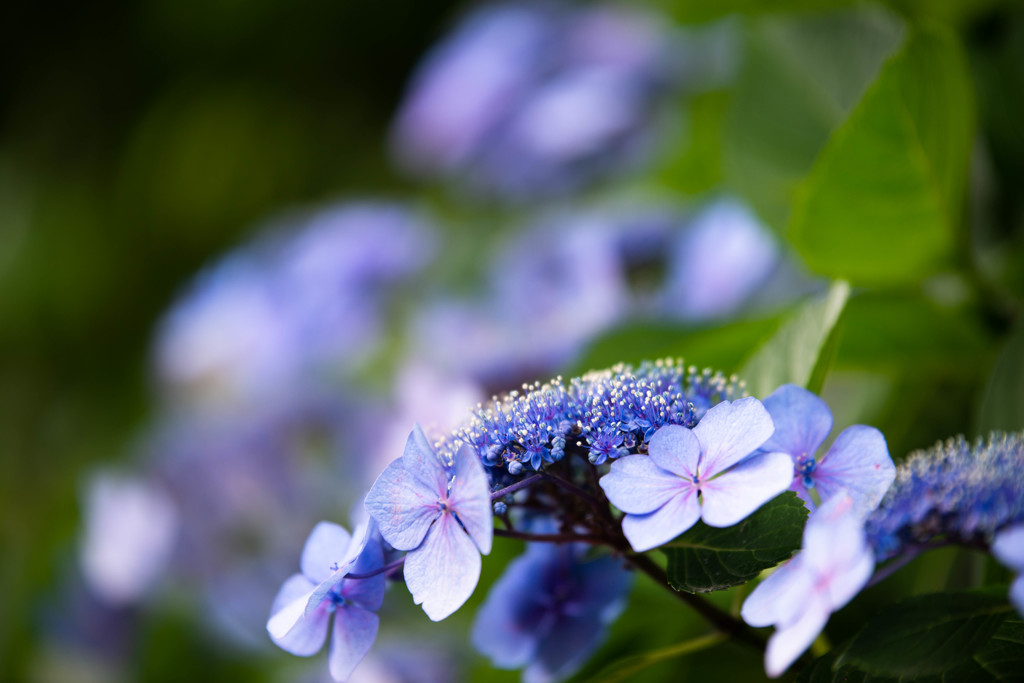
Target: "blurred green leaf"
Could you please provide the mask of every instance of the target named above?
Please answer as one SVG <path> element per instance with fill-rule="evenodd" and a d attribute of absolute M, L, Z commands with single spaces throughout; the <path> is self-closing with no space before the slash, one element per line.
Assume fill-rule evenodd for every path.
<path fill-rule="evenodd" d="M 929 29 L 914 32 L 899 54 L 886 65 L 881 75 L 846 122 L 832 136 L 797 196 L 788 230 L 794 244 L 813 270 L 832 277 L 842 277 L 856 283 L 881 284 L 911 281 L 936 269 L 947 261 L 955 241 L 973 126 L 972 94 L 966 63 L 955 37 L 943 30 Z"/>
<path fill-rule="evenodd" d="M 976 433 L 983 435 L 992 430 L 1016 431 L 1024 428 L 1024 325 L 1019 325 L 1006 342 L 995 363 L 984 390 L 976 418 Z"/>
<path fill-rule="evenodd" d="M 835 343 L 835 331 L 837 323 L 849 297 L 849 285 L 841 280 L 833 283 L 827 294 L 812 299 L 794 311 L 773 336 L 755 351 L 739 372 L 740 377 L 746 382 L 748 390 L 752 396 L 763 397 L 769 394 L 782 384 L 791 383 L 819 391 L 830 358 L 829 345 Z"/>
<path fill-rule="evenodd" d="M 706 649 L 724 641 L 727 637 L 719 632 L 707 635 L 670 646 L 638 655 L 631 656 L 617 661 L 589 680 L 599 683 L 617 683 L 630 680 L 639 672 L 663 661 Z"/>
<path fill-rule="evenodd" d="M 703 22 L 721 18 L 733 14 L 745 14 L 752 15 L 825 9 L 853 5 L 853 0 L 719 0 L 715 2 L 708 2 L 704 0 L 656 0 L 655 4 L 679 21 L 685 23 Z"/>
<path fill-rule="evenodd" d="M 811 169 L 818 154 L 876 76 L 885 59 L 897 49 L 904 31 L 900 19 L 876 7 L 862 7 L 834 12 L 770 18 L 748 22 L 745 33 L 744 55 L 732 98 L 723 140 L 723 164 L 726 184 L 750 202 L 764 220 L 780 231 L 785 227 L 796 190 Z"/>
<path fill-rule="evenodd" d="M 677 144 L 667 152 L 663 165 L 656 173 L 658 183 L 671 190 L 690 195 L 694 195 L 711 190 L 722 181 L 722 139 L 725 114 L 729 100 L 728 92 L 712 91 L 690 97 L 687 104 L 688 126 L 684 134 L 680 134 Z"/>
<path fill-rule="evenodd" d="M 948 671 L 970 657 L 989 641 L 1013 610 L 1007 601 L 1005 586 L 997 589 L 933 594 L 908 598 L 881 612 L 867 622 L 839 660 L 838 666 L 851 665 L 869 673 L 895 677 L 939 674 Z"/>
<path fill-rule="evenodd" d="M 803 527 L 808 513 L 803 503 L 793 492 L 787 491 L 763 506 L 740 523 L 726 528 L 709 527 L 701 521 L 661 549 L 667 555 L 669 583 L 677 590 L 695 593 L 721 590 L 747 582 L 765 569 L 772 567 L 789 558 L 800 546 Z"/>

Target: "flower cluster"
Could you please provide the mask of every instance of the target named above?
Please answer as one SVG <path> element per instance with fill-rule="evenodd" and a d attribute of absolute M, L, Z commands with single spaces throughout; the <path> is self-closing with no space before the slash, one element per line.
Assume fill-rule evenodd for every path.
<path fill-rule="evenodd" d="M 1003 528 L 1024 522 L 1024 479 L 1020 474 L 1024 469 L 1024 433 L 1007 433 L 995 432 L 986 439 L 971 443 L 961 436 L 938 444 L 930 449 L 912 454 L 897 470 L 894 483 L 878 508 L 866 520 L 867 539 L 879 563 L 908 551 L 912 552 L 934 540 L 987 548 L 995 534 Z"/>

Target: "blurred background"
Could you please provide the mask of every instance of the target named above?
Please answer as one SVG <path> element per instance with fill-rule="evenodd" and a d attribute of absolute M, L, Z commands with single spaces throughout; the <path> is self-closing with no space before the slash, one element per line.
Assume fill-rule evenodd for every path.
<path fill-rule="evenodd" d="M 271 600 L 296 563 L 307 533 L 320 518 L 350 525 L 350 511 L 417 422 L 438 435 L 455 428 L 479 400 L 539 379 L 666 355 L 732 373 L 805 301 L 840 276 L 853 284 L 824 389 L 839 428 L 861 421 L 883 429 L 895 460 L 948 436 L 1024 427 L 1024 204 L 1024 4 L 966 0 L 589 3 L 344 2 L 110 0 L 87 5 L 8 4 L 0 13 L 0 319 L 0 680 L 328 680 L 323 656 L 304 661 L 277 650 L 263 632 Z M 443 625 L 431 625 L 400 588 L 389 593 L 379 641 L 353 681 L 502 680 L 467 643 L 473 609 L 519 545 L 497 547 L 472 604 Z M 582 679 L 637 648 L 666 646 L 701 629 L 639 581 L 628 609 Z M 731 671 L 749 681 L 761 675 L 758 658 L 723 646 L 699 658 L 664 663 L 642 674 L 653 681 Z M 951 551 L 907 571 L 915 591 L 969 581 L 978 561 Z M 840 637 L 868 607 L 830 625 Z"/>

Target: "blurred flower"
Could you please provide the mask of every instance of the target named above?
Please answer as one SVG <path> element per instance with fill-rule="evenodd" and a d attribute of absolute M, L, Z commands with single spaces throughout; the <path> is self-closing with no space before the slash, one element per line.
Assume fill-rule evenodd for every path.
<path fill-rule="evenodd" d="M 180 520 L 175 504 L 164 491 L 140 478 L 101 473 L 94 476 L 89 483 L 83 516 L 85 527 L 80 550 L 82 571 L 88 586 L 102 599 L 112 605 L 128 604 L 142 599 L 165 569 L 177 541 Z"/>
<path fill-rule="evenodd" d="M 383 572 L 367 578 L 344 578 L 349 575 L 367 574 L 381 569 L 384 565 L 381 546 L 372 525 L 357 530 L 355 540 L 343 527 L 329 522 L 321 522 L 314 529 L 307 541 L 301 557 L 301 572 L 286 580 L 274 601 L 266 629 L 277 646 L 295 655 L 311 656 L 322 648 L 333 617 L 334 628 L 329 649 L 329 669 L 335 681 L 345 681 L 370 649 L 377 633 L 379 622 L 376 612 L 382 604 L 386 581 Z"/>
<path fill-rule="evenodd" d="M 732 403 L 724 401 L 712 407 L 692 430 L 678 425 L 667 425 L 658 429 L 650 439 L 649 455 L 631 455 L 616 460 L 600 483 L 610 502 L 625 513 L 621 529 L 635 551 L 642 552 L 664 544 L 690 528 L 700 519 L 710 526 L 727 527 L 737 523 L 787 488 L 792 478 L 791 462 L 782 453 L 753 454 L 773 432 L 771 417 L 756 398 L 744 398 Z"/>
<path fill-rule="evenodd" d="M 530 543 L 524 554 L 511 562 L 489 592 L 474 621 L 472 639 L 474 646 L 490 658 L 495 666 L 504 669 L 524 668 L 523 680 L 529 683 L 542 683 L 564 679 L 576 672 L 607 635 L 607 626 L 617 618 L 624 607 L 632 576 L 612 556 L 586 559 L 587 546 Z"/>
<path fill-rule="evenodd" d="M 1019 612 L 1024 616 L 1024 522 L 1009 526 L 999 531 L 994 538 L 991 547 L 992 554 L 1007 567 L 1018 574 L 1011 587 L 1010 594 L 1011 601 Z"/>
<path fill-rule="evenodd" d="M 407 551 L 403 575 L 416 604 L 422 604 L 424 611 L 434 621 L 441 621 L 462 606 L 472 593 L 479 579 L 481 564 L 480 555 L 490 553 L 492 541 L 492 510 L 487 479 L 478 457 L 467 447 L 460 448 L 450 458 L 442 458 L 431 446 L 418 424 L 410 435 L 402 458 L 393 462 L 378 478 L 365 498 L 366 509 L 378 524 L 385 540 L 398 550 Z"/>
<path fill-rule="evenodd" d="M 438 174 L 462 177 L 477 190 L 512 198 L 561 193 L 630 165 L 648 144 L 657 103 L 672 79 L 674 67 L 666 28 L 654 17 L 631 8 L 604 6 L 572 8 L 549 4 L 505 4 L 488 5 L 471 13 L 446 41 L 434 49 L 414 76 L 393 128 L 395 152 L 403 166 L 420 175 Z"/>
<path fill-rule="evenodd" d="M 816 453 L 832 429 L 832 414 L 824 401 L 811 392 L 792 384 L 787 384 L 780 387 L 763 401 L 775 425 L 775 432 L 762 447 L 762 451 L 787 453 L 792 459 L 795 473 L 791 487 L 812 510 L 815 506 L 808 490 L 817 489 L 823 502 L 843 491 L 852 498 L 855 511 L 864 518 L 876 507 L 895 478 L 895 467 L 888 452 L 884 437 L 877 429 L 861 425 L 854 425 L 841 432 L 827 453 L 817 460 Z"/>
<path fill-rule="evenodd" d="M 769 676 L 776 677 L 786 670 L 815 639 L 824 627 L 831 613 L 843 607 L 863 588 L 872 574 L 874 563 L 870 547 L 866 544 L 861 522 L 852 499 L 839 492 L 813 512 L 804 530 L 802 550 L 792 559 L 775 571 L 754 590 L 743 604 L 741 616 L 749 624 L 756 627 L 773 625 L 777 628 L 769 641 L 765 656 L 765 668 Z"/>

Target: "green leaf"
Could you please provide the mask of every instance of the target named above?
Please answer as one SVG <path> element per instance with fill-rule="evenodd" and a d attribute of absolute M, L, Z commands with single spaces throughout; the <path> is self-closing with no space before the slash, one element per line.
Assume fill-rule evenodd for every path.
<path fill-rule="evenodd" d="M 1016 431 L 1024 428 L 1024 325 L 1020 325 L 1006 342 L 995 363 L 986 385 L 976 419 L 976 431 L 983 435 L 992 430 Z"/>
<path fill-rule="evenodd" d="M 1005 586 L 996 589 L 917 596 L 904 600 L 877 615 L 868 621 L 839 660 L 838 666 L 850 665 L 868 673 L 889 676 L 918 676 L 944 673 L 961 664 L 977 652 L 989 641 L 1013 610 L 1007 601 Z"/>
<path fill-rule="evenodd" d="M 1003 681 L 1021 680 L 1024 669 L 1024 621 L 1015 616 L 1005 620 L 988 644 L 974 655 L 973 659 L 981 665 L 984 670 L 992 675 L 994 680 Z"/>
<path fill-rule="evenodd" d="M 745 24 L 743 55 L 723 136 L 723 169 L 727 186 L 750 202 L 762 219 L 780 231 L 785 227 L 796 192 L 832 133 L 846 118 L 877 75 L 883 63 L 902 43 L 903 24 L 895 15 L 876 7 L 859 7 L 840 11 L 761 19 Z"/>
<path fill-rule="evenodd" d="M 610 665 L 589 680 L 599 683 L 617 683 L 630 680 L 639 672 L 663 661 L 706 649 L 718 644 L 727 638 L 723 633 L 713 633 L 708 635 L 685 641 L 681 643 L 645 653 L 624 658 Z"/>
<path fill-rule="evenodd" d="M 752 396 L 764 397 L 783 384 L 791 383 L 820 391 L 820 383 L 832 354 L 822 352 L 828 350 L 829 345 L 836 343 L 834 339 L 837 323 L 849 297 L 849 285 L 842 281 L 836 281 L 824 296 L 812 299 L 798 308 L 770 339 L 757 349 L 741 369 L 739 374 L 746 382 L 748 390 Z"/>
<path fill-rule="evenodd" d="M 677 590 L 694 593 L 721 590 L 745 583 L 765 569 L 772 567 L 789 558 L 800 547 L 804 523 L 808 513 L 802 501 L 792 491 L 787 491 L 771 501 L 740 523 L 726 528 L 709 527 L 701 521 L 661 549 L 668 557 L 668 575 L 670 585 Z"/>
<path fill-rule="evenodd" d="M 805 10 L 817 10 L 854 4 L 853 0 L 718 0 L 711 2 L 704 0 L 655 0 L 655 4 L 678 21 L 685 23 L 699 23 L 722 18 L 732 14 L 759 14 L 800 11 Z"/>
<path fill-rule="evenodd" d="M 797 195 L 788 231 L 795 246 L 813 270 L 829 276 L 872 285 L 913 281 L 942 267 L 951 255 L 960 214 L 973 126 L 972 94 L 965 59 L 954 36 L 938 29 L 916 31 L 896 56 L 887 63 L 879 77 L 846 122 L 832 136 Z"/>

